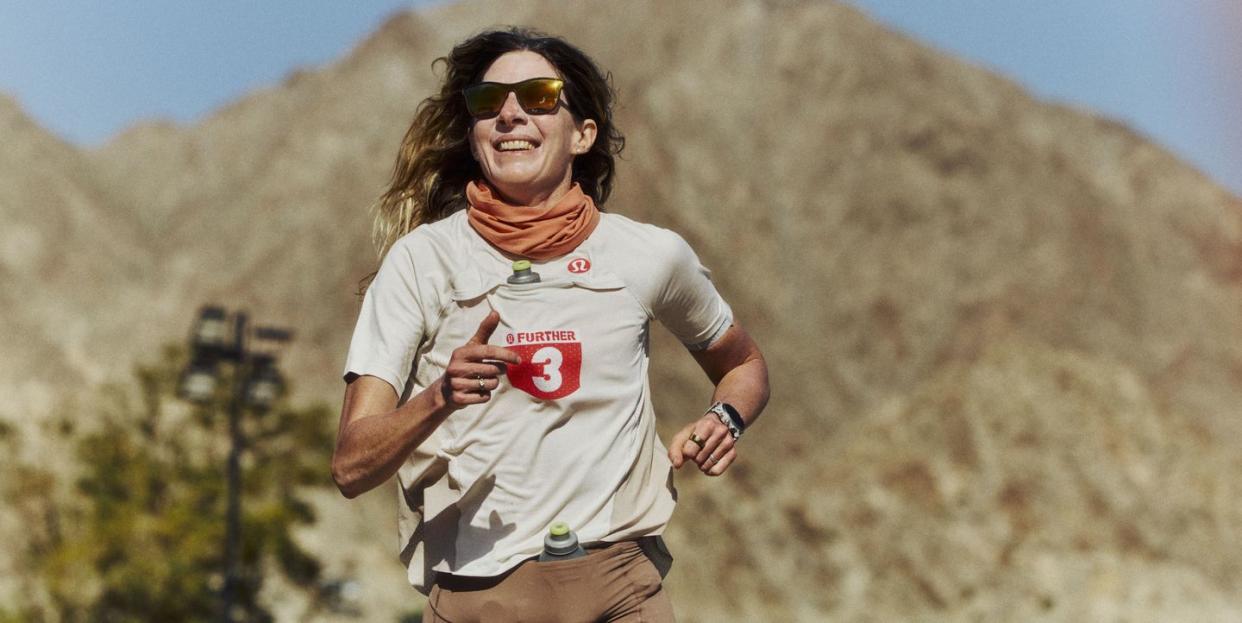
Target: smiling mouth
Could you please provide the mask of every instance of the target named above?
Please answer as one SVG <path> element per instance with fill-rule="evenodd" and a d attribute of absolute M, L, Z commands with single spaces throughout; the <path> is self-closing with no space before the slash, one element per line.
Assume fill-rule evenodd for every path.
<path fill-rule="evenodd" d="M 504 140 L 497 144 L 497 150 L 503 152 L 529 150 L 533 149 L 537 146 L 529 140 Z"/>

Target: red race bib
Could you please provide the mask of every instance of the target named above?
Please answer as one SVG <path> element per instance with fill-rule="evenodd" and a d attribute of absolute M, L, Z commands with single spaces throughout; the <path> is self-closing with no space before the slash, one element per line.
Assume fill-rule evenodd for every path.
<path fill-rule="evenodd" d="M 562 343 L 540 343 L 505 346 L 518 353 L 522 360 L 521 364 L 508 366 L 507 377 L 513 386 L 537 398 L 547 400 L 563 398 L 575 392 L 580 386 L 580 374 L 582 359 L 581 342 L 564 342 Z"/>

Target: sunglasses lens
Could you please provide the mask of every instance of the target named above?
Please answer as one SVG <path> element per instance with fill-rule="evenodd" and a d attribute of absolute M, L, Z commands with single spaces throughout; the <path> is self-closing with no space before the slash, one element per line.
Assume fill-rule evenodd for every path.
<path fill-rule="evenodd" d="M 550 78 L 537 78 L 513 84 L 486 82 L 469 87 L 463 91 L 468 112 L 473 117 L 482 119 L 498 115 L 503 107 L 510 91 L 516 94 L 519 105 L 529 114 L 548 114 L 556 111 L 563 84 L 562 80 Z"/>
<path fill-rule="evenodd" d="M 492 83 L 480 83 L 464 90 L 467 109 L 470 115 L 477 117 L 488 117 L 498 115 L 508 94 L 508 89 L 503 85 Z"/>
<path fill-rule="evenodd" d="M 544 114 L 553 112 L 557 107 L 563 81 L 554 79 L 534 79 L 517 84 L 514 90 L 523 109 L 532 114 Z"/>

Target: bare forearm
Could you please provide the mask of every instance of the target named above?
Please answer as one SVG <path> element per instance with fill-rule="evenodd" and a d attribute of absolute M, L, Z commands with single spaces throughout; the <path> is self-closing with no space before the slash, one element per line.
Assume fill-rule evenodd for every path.
<path fill-rule="evenodd" d="M 357 418 L 346 425 L 340 430 L 332 464 L 333 477 L 342 493 L 347 497 L 352 498 L 380 485 L 394 474 L 413 450 L 426 440 L 453 410 L 446 405 L 441 390 L 441 381 L 438 380 L 401 406 L 386 413 Z"/>
<path fill-rule="evenodd" d="M 750 359 L 725 373 L 716 386 L 712 400 L 728 403 L 736 409 L 748 426 L 758 418 L 769 398 L 769 388 L 766 364 L 761 356 Z"/>
<path fill-rule="evenodd" d="M 715 346 L 694 355 L 715 385 L 713 400 L 727 403 L 736 409 L 746 425 L 753 425 L 769 400 L 769 384 L 766 363 L 759 349 L 739 327 L 733 326 Z M 689 424 L 674 436 L 669 447 L 669 458 L 675 468 L 679 468 L 689 460 L 708 476 L 721 476 L 737 458 L 736 439 L 731 436 L 729 427 L 712 412 L 707 412 Z"/>
<path fill-rule="evenodd" d="M 344 495 L 352 498 L 383 483 L 395 473 L 410 454 L 421 444 L 456 410 L 489 401 L 508 365 L 521 364 L 521 357 L 513 351 L 487 343 L 500 321 L 499 314 L 493 310 L 483 319 L 475 333 L 465 344 L 453 351 L 443 375 L 400 407 L 396 407 L 397 401 L 396 387 L 374 376 L 365 375 L 357 378 L 347 387 L 332 468 L 334 480 Z"/>

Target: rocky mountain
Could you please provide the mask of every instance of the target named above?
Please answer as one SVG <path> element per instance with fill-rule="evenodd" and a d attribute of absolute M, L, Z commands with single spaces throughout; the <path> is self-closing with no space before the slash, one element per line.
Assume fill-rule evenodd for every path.
<path fill-rule="evenodd" d="M 1242 201 L 1129 128 L 1085 111 L 1035 100 L 1018 85 L 883 28 L 851 7 L 833 2 L 722 0 L 709 11 L 692 2 L 574 3 L 478 0 L 395 16 L 341 61 L 296 73 L 187 127 L 154 122 L 132 128 L 97 150 L 78 150 L 34 126 L 11 100 L 0 98 L 0 280 L 0 390 L 14 398 L 0 412 L 37 440 L 37 422 L 68 394 L 129 371 L 125 365 L 184 335 L 199 303 L 246 306 L 259 321 L 294 326 L 298 337 L 283 361 L 301 400 L 340 400 L 339 374 L 357 310 L 356 282 L 374 267 L 368 206 L 380 192 L 416 103 L 437 87 L 431 61 L 466 36 L 497 23 L 529 24 L 571 39 L 612 72 L 620 96 L 619 123 L 628 138 L 610 210 L 675 229 L 690 241 L 769 360 L 774 399 L 726 478 L 679 475 L 680 505 L 668 536 L 678 562 L 668 583 L 682 620 L 1238 620 L 1242 571 L 1232 553 L 1242 548 L 1242 505 L 1234 475 L 1242 465 L 1242 315 Z M 327 488 L 318 497 L 321 522 L 304 540 L 330 558 L 329 572 L 361 578 L 367 621 L 393 617 L 418 602 L 395 561 L 391 489 L 348 503 Z M 652 380 L 665 436 L 702 410 L 711 387 L 669 336 L 657 333 Z M 288 599 L 281 615 L 295 621 L 301 605 Z"/>

